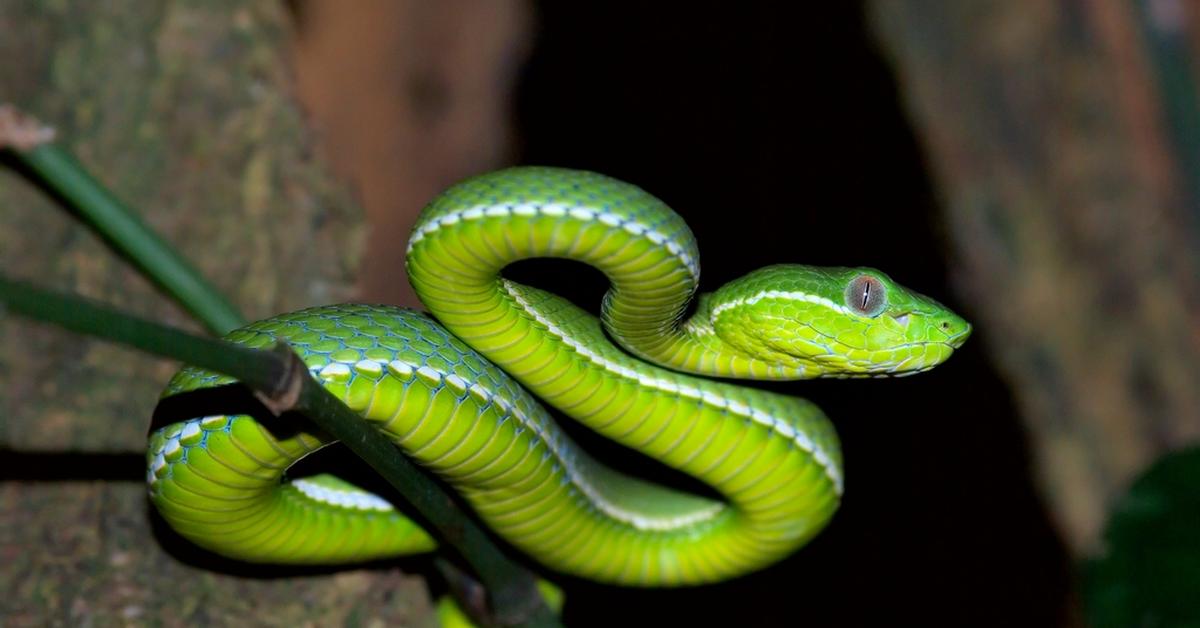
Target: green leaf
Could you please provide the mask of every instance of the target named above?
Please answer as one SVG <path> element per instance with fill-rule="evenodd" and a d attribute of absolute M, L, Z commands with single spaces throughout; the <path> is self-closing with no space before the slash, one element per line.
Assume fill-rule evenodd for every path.
<path fill-rule="evenodd" d="M 1193 448 L 1164 456 L 1139 478 L 1119 503 L 1106 526 L 1104 553 L 1084 565 L 1084 600 L 1089 624 L 1094 628 L 1121 627 L 1200 627 L 1200 448 Z"/>

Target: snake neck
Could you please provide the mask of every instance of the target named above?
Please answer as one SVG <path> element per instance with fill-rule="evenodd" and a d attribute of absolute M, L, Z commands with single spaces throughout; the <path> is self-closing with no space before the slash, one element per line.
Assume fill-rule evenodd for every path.
<path fill-rule="evenodd" d="M 655 334 L 630 333 L 627 327 L 617 325 L 621 319 L 613 312 L 621 308 L 616 298 L 605 298 L 602 320 L 607 333 L 626 350 L 641 358 L 673 370 L 710 377 L 764 380 L 789 380 L 811 377 L 811 373 L 798 363 L 784 364 L 765 360 L 727 342 L 717 331 L 713 318 L 714 307 L 718 304 L 716 293 L 701 293 L 696 298 L 696 308 L 691 316 L 684 318 L 683 314 L 687 301 L 673 319 L 663 322 L 662 328 Z"/>

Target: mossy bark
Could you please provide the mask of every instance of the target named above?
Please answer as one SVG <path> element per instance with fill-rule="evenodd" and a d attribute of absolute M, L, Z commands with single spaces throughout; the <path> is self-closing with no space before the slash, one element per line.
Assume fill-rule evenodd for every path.
<path fill-rule="evenodd" d="M 56 128 L 59 141 L 193 262 L 251 319 L 314 304 L 350 300 L 365 243 L 362 211 L 318 156 L 293 97 L 286 51 L 291 24 L 282 6 L 274 3 L 156 1 L 133 3 L 30 2 L 0 4 L 0 97 Z M 155 399 L 177 365 L 10 317 L 0 327 L 0 456 L 6 459 L 0 491 L 0 612 L 7 625 L 220 624 L 430 624 L 431 612 L 422 582 L 392 566 L 361 570 L 297 573 L 214 563 L 154 523 L 143 494 L 141 453 Z M 86 295 L 174 325 L 199 329 L 77 222 L 10 171 L 0 169 L 0 256 L 7 275 Z"/>

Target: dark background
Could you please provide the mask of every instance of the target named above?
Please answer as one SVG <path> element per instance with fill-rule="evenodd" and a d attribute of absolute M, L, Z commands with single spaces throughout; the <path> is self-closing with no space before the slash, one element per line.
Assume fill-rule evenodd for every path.
<path fill-rule="evenodd" d="M 903 283 L 963 311 L 949 284 L 951 261 L 920 151 L 898 101 L 894 79 L 865 31 L 864 16 L 853 3 L 691 3 L 686 11 L 669 3 L 546 3 L 539 4 L 541 30 L 516 92 L 519 162 L 593 169 L 637 184 L 663 199 L 686 218 L 699 240 L 705 292 L 762 265 L 785 262 L 878 267 Z M 774 388 L 815 400 L 837 424 L 846 457 L 847 491 L 842 510 L 818 540 L 778 566 L 727 584 L 679 591 L 633 591 L 572 583 L 565 620 L 571 625 L 844 625 L 1007 626 L 1061 625 L 1065 620 L 1069 586 L 1067 558 L 1034 493 L 1021 429 L 1015 419 L 1010 394 L 988 365 L 977 342 L 970 342 L 948 364 L 925 375 L 897 380 L 800 382 Z M 603 277 L 572 264 L 521 265 L 519 278 L 552 288 L 594 312 L 605 287 Z"/>

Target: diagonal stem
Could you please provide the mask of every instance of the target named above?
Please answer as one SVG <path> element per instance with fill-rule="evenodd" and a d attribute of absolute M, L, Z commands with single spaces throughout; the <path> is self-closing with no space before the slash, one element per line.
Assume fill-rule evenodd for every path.
<path fill-rule="evenodd" d="M 141 220 L 138 215 L 101 184 L 65 149 L 51 142 L 53 132 L 9 106 L 0 104 L 0 150 L 0 155 L 31 182 L 48 193 L 100 235 L 109 246 L 124 257 L 215 334 L 222 335 L 245 324 L 243 317 L 199 272 Z"/>

